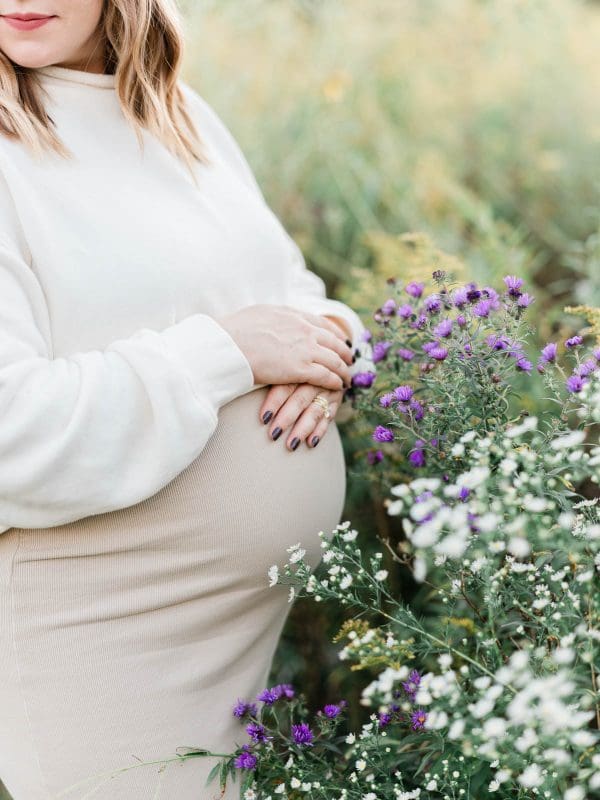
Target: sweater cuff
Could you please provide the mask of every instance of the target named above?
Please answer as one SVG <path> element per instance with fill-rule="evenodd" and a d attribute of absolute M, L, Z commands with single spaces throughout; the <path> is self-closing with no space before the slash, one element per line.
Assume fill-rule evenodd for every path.
<path fill-rule="evenodd" d="M 172 356 L 181 362 L 186 371 L 194 392 L 198 400 L 209 402 L 216 411 L 235 398 L 244 394 L 254 387 L 254 376 L 249 361 L 229 333 L 213 318 L 206 314 L 196 313 L 180 321 L 163 332 L 165 346 Z"/>

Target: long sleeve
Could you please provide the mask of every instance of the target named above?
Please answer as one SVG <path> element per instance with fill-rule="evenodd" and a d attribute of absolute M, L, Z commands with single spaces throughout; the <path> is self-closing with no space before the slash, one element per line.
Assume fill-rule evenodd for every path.
<path fill-rule="evenodd" d="M 285 303 L 300 310 L 316 314 L 339 316 L 348 323 L 353 334 L 352 339 L 354 346 L 360 346 L 365 327 L 357 313 L 347 305 L 335 299 L 327 297 L 325 283 L 318 275 L 308 269 L 300 247 L 285 229 L 281 222 L 268 205 L 254 174 L 243 152 L 231 132 L 209 103 L 185 83 L 184 88 L 193 101 L 198 107 L 202 117 L 202 125 L 216 145 L 220 155 L 250 189 L 258 195 L 281 230 L 287 241 L 290 256 L 281 268 L 286 270 L 287 296 Z"/>
<path fill-rule="evenodd" d="M 113 341 L 106 349 L 76 352 L 66 357 L 53 357 L 49 312 L 41 284 L 30 265 L 30 257 L 7 185 L 0 185 L 0 533 L 12 527 L 51 527 L 89 516 L 130 506 L 154 494 L 184 469 L 201 451 L 216 428 L 219 407 L 251 389 L 255 382 L 249 362 L 229 334 L 210 315 L 194 314 L 161 331 L 142 328 L 129 337 Z"/>

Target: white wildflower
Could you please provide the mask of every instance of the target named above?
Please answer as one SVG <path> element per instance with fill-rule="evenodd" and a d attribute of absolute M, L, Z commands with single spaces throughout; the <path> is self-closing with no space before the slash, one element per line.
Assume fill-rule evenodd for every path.
<path fill-rule="evenodd" d="M 290 564 L 296 563 L 302 560 L 306 553 L 306 549 L 297 549 L 292 552 L 289 559 Z"/>
<path fill-rule="evenodd" d="M 518 778 L 519 783 L 526 788 L 534 788 L 540 786 L 543 781 L 542 769 L 535 763 L 529 765 Z"/>
<path fill-rule="evenodd" d="M 268 576 L 270 581 L 269 586 L 271 587 L 277 584 L 279 577 L 279 570 L 277 565 L 272 565 L 268 571 Z"/>

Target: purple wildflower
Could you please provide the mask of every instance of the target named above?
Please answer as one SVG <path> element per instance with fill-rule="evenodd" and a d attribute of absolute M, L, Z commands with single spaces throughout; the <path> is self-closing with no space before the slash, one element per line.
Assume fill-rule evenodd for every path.
<path fill-rule="evenodd" d="M 342 709 L 341 705 L 333 704 L 324 705 L 323 712 L 325 716 L 331 719 L 336 717 L 340 714 Z"/>
<path fill-rule="evenodd" d="M 239 769 L 255 770 L 258 760 L 257 756 L 250 751 L 249 745 L 243 745 L 241 753 L 234 759 L 234 766 Z"/>
<path fill-rule="evenodd" d="M 413 669 L 409 674 L 407 681 L 402 682 L 402 686 L 404 690 L 411 700 L 414 701 L 421 680 L 421 676 L 417 669 Z"/>
<path fill-rule="evenodd" d="M 396 303 L 394 299 L 389 299 L 381 306 L 381 312 L 387 316 L 391 316 L 395 314 L 396 310 Z"/>
<path fill-rule="evenodd" d="M 410 318 L 414 314 L 412 306 L 408 304 L 404 304 L 398 308 L 397 313 L 401 318 L 406 319 Z"/>
<path fill-rule="evenodd" d="M 368 342 L 372 337 L 372 333 L 369 329 L 365 328 L 360 335 L 360 337 L 361 341 Z"/>
<path fill-rule="evenodd" d="M 280 698 L 291 699 L 295 696 L 295 690 L 291 684 L 278 684 L 271 689 L 276 694 L 278 699 Z"/>
<path fill-rule="evenodd" d="M 421 403 L 417 400 L 413 399 L 410 403 L 410 408 L 413 412 L 413 420 L 418 421 L 422 419 L 424 415 L 424 409 Z"/>
<path fill-rule="evenodd" d="M 418 442 L 416 447 L 410 452 L 409 457 L 409 461 L 411 465 L 417 468 L 423 467 L 426 463 L 425 452 L 422 448 L 424 443 L 422 441 L 419 447 Z"/>
<path fill-rule="evenodd" d="M 556 359 L 557 355 L 558 345 L 555 343 L 548 343 L 541 351 L 540 361 L 544 363 L 554 363 Z"/>
<path fill-rule="evenodd" d="M 438 312 L 441 308 L 441 301 L 439 295 L 435 294 L 432 294 L 425 299 L 425 308 L 428 313 L 433 314 Z"/>
<path fill-rule="evenodd" d="M 579 335 L 575 335 L 565 341 L 565 346 L 568 348 L 573 348 L 582 344 L 583 342 L 583 337 Z"/>
<path fill-rule="evenodd" d="M 421 493 L 415 497 L 415 503 L 421 503 L 433 497 L 433 492 L 430 490 L 426 490 Z"/>
<path fill-rule="evenodd" d="M 421 313 L 415 320 L 410 323 L 410 327 L 417 329 L 422 329 L 426 326 L 428 319 L 426 315 Z"/>
<path fill-rule="evenodd" d="M 492 287 L 487 286 L 482 288 L 482 295 L 487 298 L 494 302 L 495 307 L 499 307 L 499 295 L 497 291 Z"/>
<path fill-rule="evenodd" d="M 379 398 L 379 403 L 382 407 L 387 408 L 389 407 L 394 399 L 394 394 L 390 392 L 383 395 Z"/>
<path fill-rule="evenodd" d="M 446 338 L 451 334 L 453 323 L 451 319 L 445 319 L 438 324 L 434 329 L 434 333 L 437 337 Z"/>
<path fill-rule="evenodd" d="M 475 283 L 472 282 L 467 285 L 467 298 L 470 303 L 474 303 L 481 297 L 482 293 L 477 287 Z"/>
<path fill-rule="evenodd" d="M 468 520 L 470 531 L 477 534 L 480 530 L 477 524 L 478 520 L 478 516 L 469 511 L 467 517 Z"/>
<path fill-rule="evenodd" d="M 387 712 L 380 712 L 378 716 L 378 727 L 384 727 L 390 723 L 392 719 L 392 715 Z"/>
<path fill-rule="evenodd" d="M 413 298 L 420 298 L 423 293 L 425 287 L 424 283 L 412 282 L 405 287 L 405 291 Z"/>
<path fill-rule="evenodd" d="M 403 361 L 411 361 L 414 357 L 414 352 L 409 349 L 405 348 L 400 348 L 397 350 L 397 354 Z"/>
<path fill-rule="evenodd" d="M 365 388 L 369 388 L 373 383 L 376 377 L 376 373 L 369 371 L 365 371 L 363 372 L 359 372 L 352 376 L 352 385 L 356 387 Z"/>
<path fill-rule="evenodd" d="M 430 351 L 429 355 L 436 360 L 441 361 L 445 360 L 448 355 L 448 351 L 446 347 L 437 346 Z"/>
<path fill-rule="evenodd" d="M 380 442 L 390 442 L 394 440 L 394 434 L 392 430 L 384 426 L 380 425 L 374 429 L 372 436 L 373 440 Z"/>
<path fill-rule="evenodd" d="M 528 293 L 524 293 L 517 299 L 517 305 L 522 308 L 526 308 L 534 302 L 534 297 Z"/>
<path fill-rule="evenodd" d="M 532 363 L 528 359 L 523 356 L 518 358 L 515 366 L 519 370 L 525 372 L 529 374 L 532 368 Z"/>
<path fill-rule="evenodd" d="M 598 369 L 598 363 L 593 359 L 589 359 L 577 366 L 574 370 L 574 374 L 579 376 L 583 378 L 587 377 L 591 374 Z"/>
<path fill-rule="evenodd" d="M 473 314 L 478 317 L 483 318 L 487 318 L 493 309 L 494 305 L 493 301 L 488 299 L 483 299 L 478 302 L 473 308 Z"/>
<path fill-rule="evenodd" d="M 468 300 L 468 291 L 466 287 L 458 287 L 452 294 L 452 298 L 454 305 L 458 308 L 463 308 L 467 304 Z"/>
<path fill-rule="evenodd" d="M 367 460 L 370 465 L 373 465 L 380 462 L 384 459 L 384 453 L 380 450 L 373 451 L 367 451 Z"/>
<path fill-rule="evenodd" d="M 402 385 L 394 388 L 393 394 L 396 400 L 403 403 L 407 403 L 413 398 L 414 390 L 408 385 Z"/>
<path fill-rule="evenodd" d="M 266 705 L 271 705 L 275 703 L 280 696 L 277 692 L 272 689 L 267 688 L 262 691 L 257 697 L 258 700 L 262 702 Z"/>
<path fill-rule="evenodd" d="M 410 716 L 411 720 L 411 726 L 414 731 L 423 729 L 428 716 L 426 710 L 419 708 L 412 712 Z"/>
<path fill-rule="evenodd" d="M 567 390 L 571 393 L 577 393 L 581 391 L 587 382 L 586 380 L 577 375 L 573 375 L 566 380 L 566 386 Z"/>
<path fill-rule="evenodd" d="M 374 364 L 384 359 L 387 355 L 388 351 L 392 345 L 391 346 L 391 342 L 384 341 L 375 343 L 373 347 L 373 353 L 372 360 Z"/>
<path fill-rule="evenodd" d="M 428 354 L 434 349 L 439 346 L 439 342 L 435 341 L 431 341 L 423 344 L 422 347 L 423 351 L 427 353 Z"/>
<path fill-rule="evenodd" d="M 458 496 L 462 503 L 467 501 L 469 497 L 471 492 L 469 491 L 471 490 L 466 487 L 461 487 L 460 491 Z"/>
<path fill-rule="evenodd" d="M 267 736 L 265 727 L 263 725 L 256 723 L 251 723 L 246 726 L 246 731 L 251 738 L 254 742 L 259 743 L 268 741 L 271 737 Z"/>
<path fill-rule="evenodd" d="M 523 284 L 524 280 L 514 275 L 504 276 L 503 280 L 507 288 L 507 293 L 512 297 L 516 298 L 520 297 L 522 293 L 520 290 Z"/>
<path fill-rule="evenodd" d="M 460 328 L 465 327 L 467 323 L 467 319 L 466 318 L 463 314 L 459 314 L 456 318 L 456 323 Z"/>
<path fill-rule="evenodd" d="M 510 344 L 508 337 L 502 334 L 492 334 L 486 337 L 486 342 L 491 349 L 496 350 L 505 350 L 509 348 Z"/>
<path fill-rule="evenodd" d="M 257 707 L 255 703 L 247 703 L 239 699 L 233 709 L 233 715 L 239 718 L 246 716 L 255 716 L 257 712 Z"/>
<path fill-rule="evenodd" d="M 314 738 L 314 735 L 308 724 L 304 723 L 292 725 L 292 737 L 295 744 L 302 745 L 307 745 L 311 746 Z"/>

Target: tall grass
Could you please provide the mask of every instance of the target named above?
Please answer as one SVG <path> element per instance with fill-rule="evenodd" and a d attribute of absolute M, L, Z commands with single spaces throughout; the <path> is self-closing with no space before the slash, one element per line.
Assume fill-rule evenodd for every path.
<path fill-rule="evenodd" d="M 533 271 L 552 294 L 570 299 L 588 269 L 598 270 L 598 244 L 582 255 L 581 243 L 598 231 L 600 131 L 600 15 L 596 7 L 574 0 L 324 0 L 318 3 L 266 0 L 197 2 L 189 7 L 189 50 L 185 74 L 223 116 L 242 145 L 272 206 L 300 243 L 312 267 L 337 285 L 348 277 L 349 264 L 370 263 L 364 233 L 428 231 L 442 248 L 467 257 L 476 276 L 483 277 L 507 269 Z"/>

